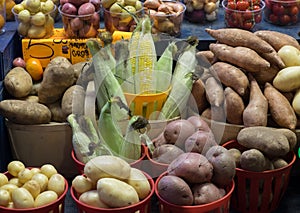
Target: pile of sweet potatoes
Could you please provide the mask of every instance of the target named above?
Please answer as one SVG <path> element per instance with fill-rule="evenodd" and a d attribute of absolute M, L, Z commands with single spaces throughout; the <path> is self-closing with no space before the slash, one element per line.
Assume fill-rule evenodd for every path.
<path fill-rule="evenodd" d="M 66 117 L 76 109 L 78 113 L 82 113 L 85 95 L 85 89 L 76 83 L 82 71 L 89 67 L 89 63 L 85 62 L 81 62 L 76 64 L 71 64 L 69 60 L 61 56 L 57 57 L 53 58 L 44 70 L 42 79 L 38 81 L 33 80 L 25 67 L 17 66 L 8 72 L 4 80 L 4 86 L 9 96 L 7 99 L 0 102 L 0 115 L 15 123 L 22 124 L 45 124 L 51 122 L 66 122 Z M 76 100 L 75 104 L 72 103 Z"/>
<path fill-rule="evenodd" d="M 206 29 L 206 32 L 218 41 L 209 45 L 209 50 L 197 52 L 197 56 L 199 60 L 207 59 L 211 64 L 211 66 L 200 71 L 200 77 L 194 84 L 191 98 L 197 102 L 197 111 L 204 117 L 216 121 L 225 122 L 231 124 L 243 125 L 247 127 L 254 126 L 268 126 L 286 128 L 293 130 L 297 128 L 298 115 L 292 105 L 297 89 L 285 91 L 281 89 L 274 83 L 275 79 L 283 69 L 292 68 L 283 58 L 283 54 L 279 54 L 280 49 L 291 46 L 300 51 L 300 46 L 296 39 L 283 33 L 267 30 L 261 30 L 254 32 L 232 28 L 226 28 L 224 29 Z M 297 81 L 295 76 L 294 81 L 290 81 L 291 86 Z"/>

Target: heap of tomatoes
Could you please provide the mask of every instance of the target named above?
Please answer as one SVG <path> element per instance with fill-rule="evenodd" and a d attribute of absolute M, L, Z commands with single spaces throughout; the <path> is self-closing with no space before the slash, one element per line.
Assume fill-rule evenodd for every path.
<path fill-rule="evenodd" d="M 252 29 L 257 23 L 261 22 L 262 18 L 262 11 L 265 5 L 263 1 L 259 0 L 223 0 L 222 4 L 225 10 L 225 22 L 228 28 L 229 27 L 233 27 L 240 28 L 248 30 Z"/>
<path fill-rule="evenodd" d="M 289 25 L 294 24 L 298 22 L 299 15 L 300 5 L 299 1 L 295 0 L 265 0 L 266 5 L 265 12 L 265 19 L 269 22 L 273 24 L 282 25 Z"/>

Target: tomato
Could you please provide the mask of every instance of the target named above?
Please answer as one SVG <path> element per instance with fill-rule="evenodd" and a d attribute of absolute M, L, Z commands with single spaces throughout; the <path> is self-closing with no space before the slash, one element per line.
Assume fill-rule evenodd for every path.
<path fill-rule="evenodd" d="M 257 14 L 256 16 L 255 14 L 255 23 L 257 23 L 261 22 L 262 18 L 262 15 L 261 14 Z"/>
<path fill-rule="evenodd" d="M 243 27 L 243 29 L 249 30 L 253 27 L 253 23 L 251 22 L 244 22 Z"/>
<path fill-rule="evenodd" d="M 279 17 L 277 15 L 271 14 L 270 14 L 268 18 L 270 22 L 275 23 L 277 23 L 279 21 Z"/>
<path fill-rule="evenodd" d="M 290 16 L 285 14 L 286 15 L 282 15 L 280 18 L 280 22 L 282 25 L 286 25 L 290 23 L 291 21 L 291 20 Z"/>
<path fill-rule="evenodd" d="M 252 10 L 247 9 L 243 14 L 244 21 L 245 20 L 253 19 L 252 18 L 252 14 L 254 13 L 250 11 Z"/>
<path fill-rule="evenodd" d="M 298 15 L 295 15 L 291 16 L 291 23 L 297 23 L 298 21 Z"/>
<path fill-rule="evenodd" d="M 227 4 L 227 8 L 234 10 L 236 9 L 236 3 L 232 1 L 233 2 L 228 2 Z"/>
<path fill-rule="evenodd" d="M 280 4 L 274 4 L 272 8 L 272 10 L 274 14 L 279 16 L 284 14 L 284 10 L 285 10 L 284 6 Z"/>
<path fill-rule="evenodd" d="M 247 1 L 238 1 L 236 4 L 236 6 L 237 10 L 244 11 L 249 8 L 249 2 Z"/>
<path fill-rule="evenodd" d="M 293 6 L 289 8 L 289 13 L 291 16 L 294 15 L 298 15 L 299 11 L 298 7 L 297 6 Z"/>
<path fill-rule="evenodd" d="M 258 5 L 254 5 L 253 8 L 254 11 L 260 10 L 262 8 Z"/>

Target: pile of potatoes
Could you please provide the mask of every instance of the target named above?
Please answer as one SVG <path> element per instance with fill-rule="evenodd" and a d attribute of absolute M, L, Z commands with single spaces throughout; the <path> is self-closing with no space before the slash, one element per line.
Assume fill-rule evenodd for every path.
<path fill-rule="evenodd" d="M 21 209 L 35 208 L 47 205 L 54 202 L 62 196 L 66 191 L 67 183 L 64 177 L 60 174 L 59 174 L 54 166 L 50 164 L 45 164 L 38 168 L 26 168 L 24 164 L 21 161 L 15 160 L 9 163 L 7 167 L 7 173 L 0 173 L 0 207 L 10 208 Z"/>
<path fill-rule="evenodd" d="M 295 50 L 300 51 L 300 46 L 296 39 L 286 34 L 268 30 L 261 30 L 252 32 L 240 29 L 228 28 L 223 29 L 206 29 L 207 33 L 217 40 L 217 43 L 210 43 L 209 50 L 199 51 L 197 54 L 198 59 L 204 57 L 211 63 L 210 67 L 200 72 L 200 79 L 195 82 L 193 96 L 197 104 L 197 110 L 202 116 L 211 120 L 246 126 L 268 126 L 295 129 L 297 126 L 298 116 L 296 113 L 299 106 L 297 97 L 298 79 L 299 67 L 290 65 L 287 58 L 291 61 L 298 61 Z M 283 85 L 289 89 L 283 89 Z"/>
<path fill-rule="evenodd" d="M 280 128 L 278 129 L 267 127 L 258 126 L 260 127 L 246 127 L 241 130 L 238 134 L 236 143 L 240 146 L 228 148 L 229 152 L 234 156 L 236 163 L 236 167 L 249 171 L 259 172 L 281 168 L 287 166 L 290 162 L 286 162 L 286 157 L 288 153 L 293 151 L 297 143 L 297 136 L 292 130 Z M 227 144 L 227 146 L 232 146 L 234 145 Z"/>
<path fill-rule="evenodd" d="M 76 197 L 77 201 L 93 207 L 102 208 L 120 208 L 133 205 L 143 200 L 149 196 L 154 192 L 153 186 L 147 176 L 142 171 L 132 167 L 125 161 L 121 158 L 109 155 L 102 155 L 92 159 L 85 164 L 84 171 L 84 175 L 79 175 L 74 178 L 72 182 L 72 188 Z"/>
<path fill-rule="evenodd" d="M 12 122 L 20 124 L 27 124 L 31 125 L 36 124 L 46 124 L 50 122 L 65 122 L 68 115 L 74 112 L 83 114 L 85 94 L 86 89 L 75 83 L 88 76 L 81 73 L 91 73 L 89 70 L 90 62 L 80 62 L 72 65 L 66 57 L 58 56 L 53 58 L 44 70 L 42 79 L 39 81 L 34 81 L 24 67 L 18 66 L 9 71 L 4 80 L 4 86 L 8 94 L 12 96 L 0 102 L 0 114 Z M 89 82 L 85 78 L 82 82 Z M 76 103 L 72 104 L 74 100 Z"/>

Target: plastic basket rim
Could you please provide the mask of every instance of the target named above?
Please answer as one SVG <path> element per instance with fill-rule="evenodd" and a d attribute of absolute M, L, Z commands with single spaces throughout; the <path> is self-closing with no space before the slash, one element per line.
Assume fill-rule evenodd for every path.
<path fill-rule="evenodd" d="M 286 156 L 290 154 L 292 155 L 292 160 L 285 166 L 280 168 L 269 170 L 264 171 L 260 172 L 257 172 L 245 170 L 241 168 L 236 168 L 236 171 L 241 172 L 252 175 L 256 175 L 259 174 L 264 175 L 276 173 L 283 172 L 281 171 L 286 170 L 292 167 L 292 166 L 296 160 L 296 154 L 292 151 L 291 151 L 287 153 Z M 238 143 L 237 140 L 231 140 L 221 145 L 224 146 L 226 149 L 226 145 L 236 143 Z"/>
<path fill-rule="evenodd" d="M 75 202 L 78 208 L 78 209 L 82 210 L 81 209 L 80 207 L 82 206 L 85 208 L 90 209 L 94 211 L 112 212 L 128 210 L 135 207 L 139 206 L 149 201 L 151 201 L 151 198 L 155 191 L 155 184 L 153 180 L 149 174 L 139 169 L 139 170 L 143 172 L 151 186 L 151 190 L 147 197 L 135 204 L 129 206 L 117 208 L 102 208 L 90 206 L 82 202 L 76 197 L 74 189 L 71 185 L 70 189 L 70 193 L 72 198 Z"/>
<path fill-rule="evenodd" d="M 226 190 L 226 195 L 221 198 L 215 201 L 211 202 L 207 204 L 195 205 L 188 206 L 184 205 L 178 205 L 170 203 L 166 201 L 160 196 L 158 192 L 157 185 L 160 179 L 164 176 L 168 174 L 167 170 L 166 172 L 163 173 L 156 179 L 155 184 L 155 191 L 156 195 L 160 201 L 167 205 L 173 207 L 171 208 L 176 208 L 180 210 L 187 209 L 196 209 L 202 207 L 204 208 L 207 207 L 222 203 L 224 200 L 229 199 L 230 201 L 230 196 L 231 196 L 235 188 L 235 183 L 233 179 L 232 178 L 230 189 L 228 192 Z"/>
<path fill-rule="evenodd" d="M 1 206 L 0 205 L 0 210 L 4 210 L 2 211 L 11 213 L 16 212 L 35 212 L 41 210 L 45 210 L 49 208 L 51 206 L 57 204 L 62 204 L 65 198 L 69 188 L 68 182 L 65 177 L 64 179 L 65 183 L 65 188 L 63 192 L 58 198 L 58 199 L 53 202 L 49 203 L 49 204 L 38 207 L 33 208 L 21 209 L 12 208 L 8 208 Z M 5 173 L 4 171 L 4 175 L 9 175 L 10 177 L 10 175 L 7 170 Z M 37 167 L 25 167 L 30 169 L 33 168 L 39 168 Z"/>
<path fill-rule="evenodd" d="M 73 15 L 62 12 L 61 7 L 62 9 L 62 5 L 59 5 L 58 8 L 59 13 L 63 16 L 70 18 L 85 18 L 90 17 L 94 14 L 77 15 Z M 101 6 L 100 9 L 94 12 L 96 13 L 100 13 L 101 11 Z"/>
<path fill-rule="evenodd" d="M 48 15 L 54 13 L 58 7 L 56 7 L 58 6 L 54 4 L 54 6 L 53 10 L 50 11 L 46 13 L 44 13 L 44 15 Z M 11 10 L 12 14 L 13 13 L 15 17 L 18 17 L 19 14 L 14 11 L 14 6 Z M 35 15 L 30 15 L 30 17 L 33 17 Z"/>

